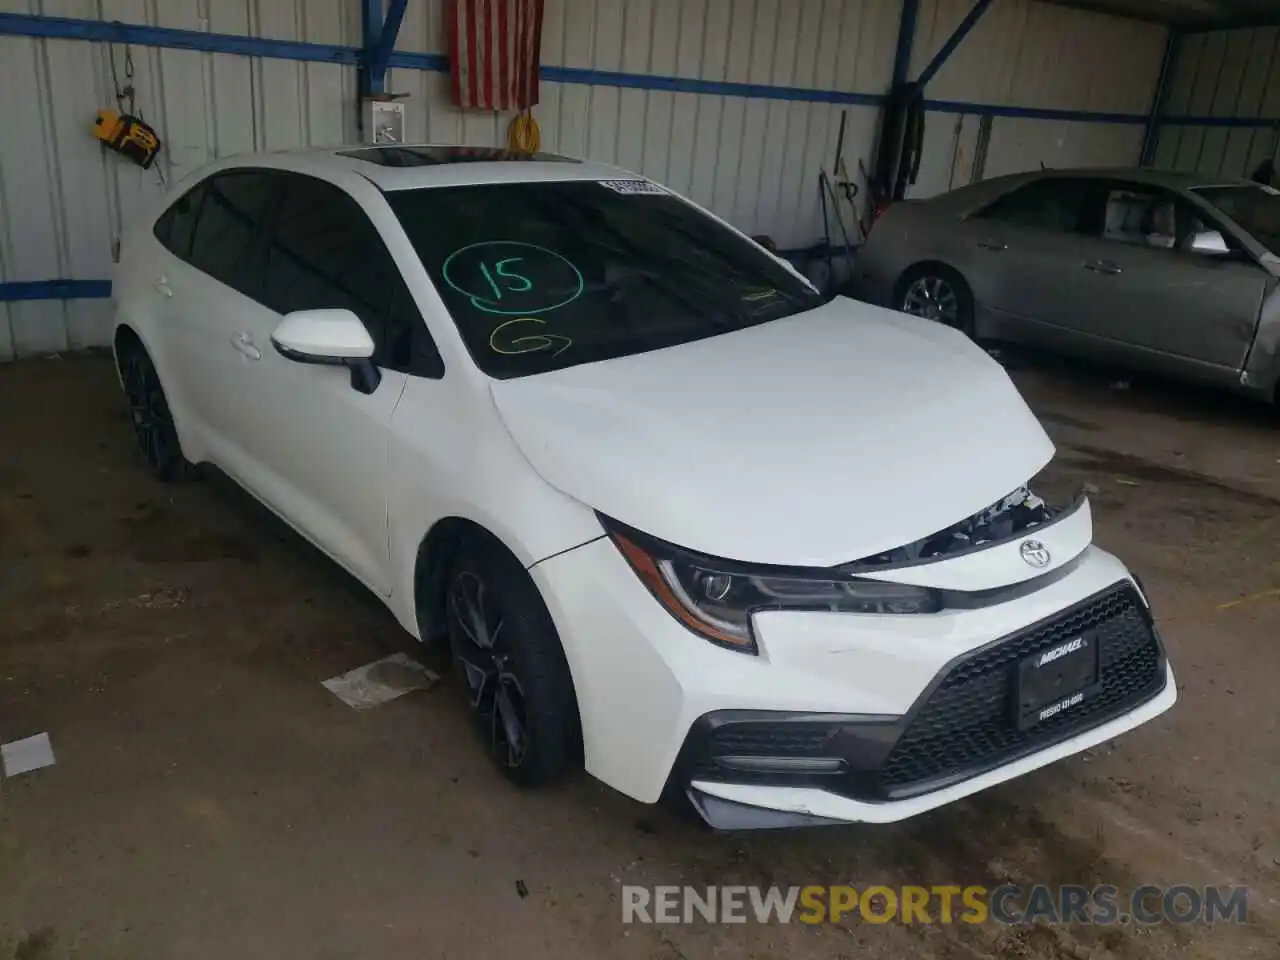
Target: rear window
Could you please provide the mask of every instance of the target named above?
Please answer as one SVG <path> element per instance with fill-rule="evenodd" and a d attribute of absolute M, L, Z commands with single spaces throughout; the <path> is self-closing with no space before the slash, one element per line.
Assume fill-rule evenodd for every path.
<path fill-rule="evenodd" d="M 166 246 L 170 251 L 183 260 L 189 259 L 193 235 L 205 184 L 201 183 L 186 193 L 169 208 L 158 220 L 153 231 L 158 240 Z"/>
<path fill-rule="evenodd" d="M 642 180 L 486 184 L 392 192 L 387 197 L 447 307 L 477 365 L 492 377 L 515 377 L 661 348 L 763 323 L 816 306 L 820 298 L 809 285 L 753 243 L 664 189 Z"/>

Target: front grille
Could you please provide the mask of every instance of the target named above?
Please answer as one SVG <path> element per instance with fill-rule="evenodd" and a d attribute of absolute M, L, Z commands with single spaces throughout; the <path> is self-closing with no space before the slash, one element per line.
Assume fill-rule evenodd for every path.
<path fill-rule="evenodd" d="M 988 769 L 1103 722 L 1154 696 L 1166 682 L 1160 645 L 1139 597 L 1131 586 L 1124 583 L 1044 623 L 981 650 L 955 664 L 935 688 L 893 748 L 880 771 L 880 788 L 891 796 L 909 795 Z M 1012 704 L 1017 666 L 1025 657 L 1080 635 L 1087 630 L 1095 631 L 1099 648 L 1100 691 L 1078 706 L 1022 732 L 1017 728 Z"/>

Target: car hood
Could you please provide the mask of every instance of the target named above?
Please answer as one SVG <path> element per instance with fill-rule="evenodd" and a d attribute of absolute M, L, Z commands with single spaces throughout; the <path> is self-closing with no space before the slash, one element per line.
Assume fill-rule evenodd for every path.
<path fill-rule="evenodd" d="M 930 535 L 993 504 L 1035 475 L 1053 457 L 1053 445 L 1001 367 L 963 336 L 944 326 L 842 298 L 804 314 L 682 345 L 518 379 L 491 381 L 492 396 L 515 442 L 537 472 L 556 488 L 609 516 L 669 542 L 723 558 L 774 564 L 828 566 L 873 555 Z"/>

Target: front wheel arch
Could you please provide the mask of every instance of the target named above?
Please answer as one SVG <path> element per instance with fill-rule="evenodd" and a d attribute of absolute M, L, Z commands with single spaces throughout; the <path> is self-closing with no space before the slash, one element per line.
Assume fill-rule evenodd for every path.
<path fill-rule="evenodd" d="M 960 301 L 960 313 L 957 319 L 956 328 L 971 338 L 976 338 L 976 311 L 972 288 L 962 274 L 952 266 L 937 260 L 924 260 L 911 265 L 900 274 L 894 286 L 891 305 L 893 309 L 901 311 L 904 298 L 907 290 L 912 283 L 923 276 L 936 275 L 945 279 L 955 291 Z"/>
<path fill-rule="evenodd" d="M 415 617 L 423 641 L 449 643 L 448 591 L 456 568 L 473 565 L 478 557 L 490 558 L 480 563 L 505 572 L 501 577 L 486 578 L 486 582 L 503 584 L 505 596 L 516 604 L 509 609 L 527 612 L 536 628 L 526 635 L 517 657 L 537 666 L 538 684 L 544 691 L 541 702 L 535 696 L 529 700 L 560 718 L 555 724 L 543 727 L 541 757 L 534 767 L 523 771 L 514 781 L 531 787 L 558 777 L 569 766 L 581 763 L 582 741 L 581 722 L 573 671 L 547 602 L 517 555 L 500 538 L 478 523 L 454 515 L 436 522 L 421 541 L 415 567 Z M 548 699 L 546 690 L 557 691 Z M 456 660 L 456 651 L 451 645 L 450 650 Z"/>
<path fill-rule="evenodd" d="M 413 581 L 414 591 L 414 613 L 421 640 L 425 643 L 436 643 L 446 639 L 446 593 L 450 568 L 459 547 L 466 537 L 494 537 L 485 527 L 461 517 L 451 516 L 437 521 L 420 541 L 416 557 Z"/>

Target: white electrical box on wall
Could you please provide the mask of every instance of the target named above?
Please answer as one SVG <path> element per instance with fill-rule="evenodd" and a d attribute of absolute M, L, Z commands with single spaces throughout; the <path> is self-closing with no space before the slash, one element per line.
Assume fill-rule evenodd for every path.
<path fill-rule="evenodd" d="M 404 143 L 404 104 L 396 100 L 386 99 L 364 99 L 363 104 L 362 128 L 364 141 L 371 144 Z"/>

